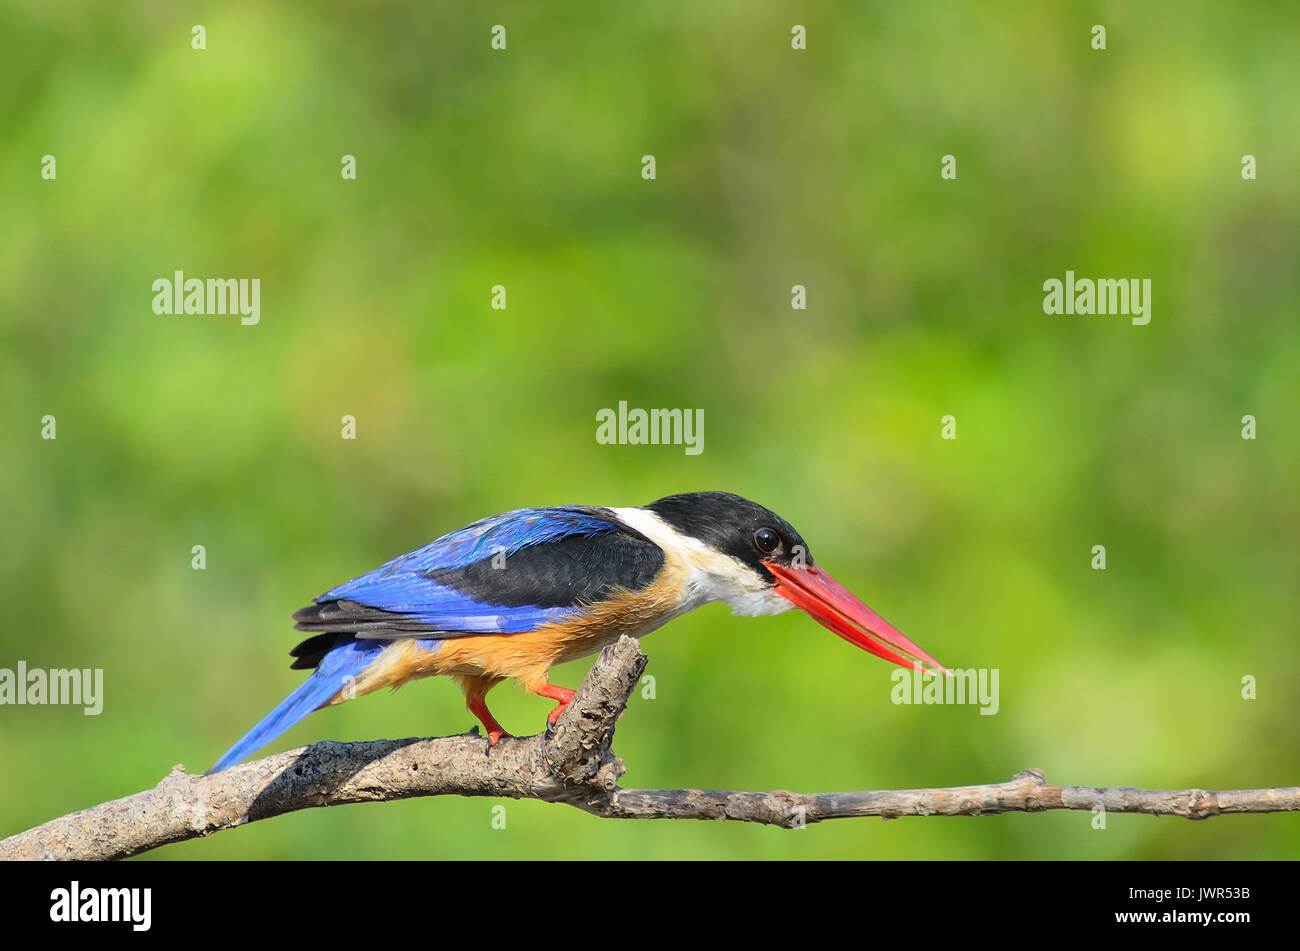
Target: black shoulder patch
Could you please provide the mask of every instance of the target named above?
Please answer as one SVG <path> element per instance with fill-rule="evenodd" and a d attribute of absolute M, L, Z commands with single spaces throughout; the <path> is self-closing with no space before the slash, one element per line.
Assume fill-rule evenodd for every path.
<path fill-rule="evenodd" d="M 497 561 L 490 557 L 461 568 L 432 570 L 426 575 L 437 584 L 452 588 L 482 603 L 506 606 L 563 607 L 606 600 L 618 588 L 634 592 L 647 587 L 664 567 L 665 555 L 659 547 L 638 534 L 612 532 L 593 536 L 572 535 L 554 541 L 526 547 Z"/>

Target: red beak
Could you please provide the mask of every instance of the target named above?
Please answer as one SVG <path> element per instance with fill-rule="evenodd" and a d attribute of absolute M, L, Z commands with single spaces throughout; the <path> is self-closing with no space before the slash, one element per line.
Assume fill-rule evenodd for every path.
<path fill-rule="evenodd" d="M 851 643 L 879 657 L 908 668 L 920 666 L 927 674 L 945 670 L 942 666 L 822 570 L 814 566 L 790 567 L 764 562 L 764 566 L 777 578 L 775 590 L 824 626 Z M 925 668 L 926 663 L 936 670 Z"/>

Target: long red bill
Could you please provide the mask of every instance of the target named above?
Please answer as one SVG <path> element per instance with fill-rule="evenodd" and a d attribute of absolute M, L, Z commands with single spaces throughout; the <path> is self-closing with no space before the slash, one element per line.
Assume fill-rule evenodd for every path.
<path fill-rule="evenodd" d="M 945 668 L 863 603 L 824 571 L 814 566 L 786 567 L 773 563 L 764 562 L 765 567 L 777 578 L 775 590 L 824 626 L 851 643 L 879 657 L 908 668 L 919 666 L 927 673 L 942 672 Z"/>

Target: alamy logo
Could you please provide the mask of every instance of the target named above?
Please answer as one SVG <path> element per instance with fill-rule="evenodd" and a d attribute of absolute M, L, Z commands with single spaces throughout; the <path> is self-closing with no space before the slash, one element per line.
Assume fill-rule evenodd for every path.
<path fill-rule="evenodd" d="M 1131 316 L 1132 325 L 1147 325 L 1151 317 L 1151 279 L 1076 279 L 1073 270 L 1067 270 L 1064 282 L 1053 277 L 1042 284 L 1045 294 L 1043 308 L 1045 314 L 1086 315 L 1116 315 Z"/>
<path fill-rule="evenodd" d="M 213 279 L 185 278 L 182 271 L 175 271 L 173 278 L 159 278 L 151 284 L 155 294 L 152 305 L 154 313 L 158 315 L 240 315 L 242 325 L 256 325 L 260 319 L 260 279 Z"/>
<path fill-rule="evenodd" d="M 134 931 L 141 932 L 151 930 L 151 887 L 94 888 L 81 886 L 79 881 L 73 880 L 68 888 L 57 888 L 51 891 L 50 921 L 61 923 L 91 922 L 96 923 L 130 923 Z"/>
<path fill-rule="evenodd" d="M 894 704 L 914 704 L 979 705 L 981 715 L 996 715 L 1000 707 L 999 692 L 999 669 L 947 669 L 936 675 L 924 674 L 919 666 L 913 666 L 911 670 L 900 668 L 892 669 L 890 678 L 894 685 L 890 697 Z"/>
<path fill-rule="evenodd" d="M 103 669 L 56 668 L 52 669 L 34 668 L 29 669 L 25 661 L 19 660 L 16 669 L 0 668 L 0 705 L 82 705 L 84 715 L 99 715 L 103 708 Z"/>
<path fill-rule="evenodd" d="M 703 450 L 703 409 L 629 409 L 626 401 L 619 401 L 617 412 L 610 408 L 602 408 L 595 413 L 598 424 L 596 435 L 597 442 L 603 445 L 613 444 L 650 445 L 684 445 L 686 455 L 698 455 Z"/>

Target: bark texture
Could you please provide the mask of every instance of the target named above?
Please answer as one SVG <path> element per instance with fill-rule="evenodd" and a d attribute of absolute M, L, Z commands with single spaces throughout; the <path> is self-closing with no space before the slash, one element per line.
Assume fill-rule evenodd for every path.
<path fill-rule="evenodd" d="M 972 816 L 1064 809 L 1179 816 L 1195 820 L 1223 814 L 1300 811 L 1300 787 L 1212 792 L 1197 790 L 1167 791 L 1048 785 L 1039 769 L 1025 770 L 1006 783 L 931 789 L 822 793 L 623 789 L 617 785 L 625 766 L 610 750 L 616 723 L 647 662 L 635 640 L 625 636 L 601 654 L 553 731 L 529 737 L 505 738 L 491 749 L 478 734 L 353 743 L 324 742 L 244 763 L 212 776 L 188 775 L 178 765 L 152 789 L 59 818 L 0 841 L 0 860 L 105 860 L 125 858 L 158 847 L 305 808 L 442 795 L 530 798 L 571 805 L 601 817 L 628 819 L 679 818 L 747 821 L 792 828 L 830 819 L 853 817 Z"/>

